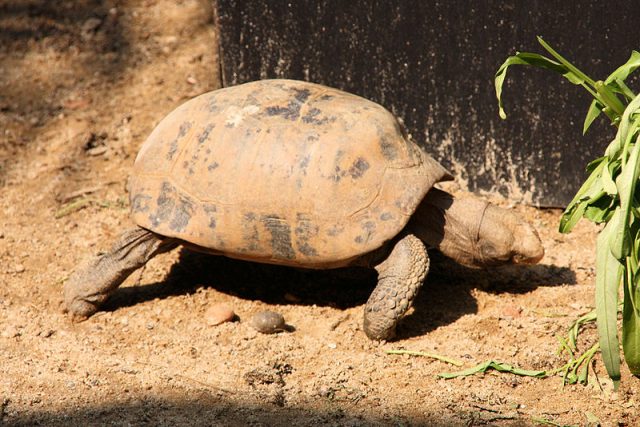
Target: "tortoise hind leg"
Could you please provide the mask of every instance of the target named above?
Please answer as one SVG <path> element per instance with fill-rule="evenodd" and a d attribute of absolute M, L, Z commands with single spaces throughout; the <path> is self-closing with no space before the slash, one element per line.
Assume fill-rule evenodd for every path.
<path fill-rule="evenodd" d="M 76 269 L 65 284 L 64 289 L 64 300 L 66 308 L 74 317 L 83 318 L 90 316 L 96 312 L 100 306 L 132 272 L 139 268 L 156 255 L 171 250 L 179 244 L 177 239 L 163 237 L 139 227 L 125 231 L 113 245 L 109 251 L 98 255 Z"/>
<path fill-rule="evenodd" d="M 377 340 L 394 338 L 396 326 L 399 320 L 408 310 L 424 280 L 429 268 L 429 260 L 427 251 L 422 241 L 413 235 L 407 235 L 397 242 L 388 257 L 375 267 L 378 272 L 378 283 L 366 304 L 364 316 L 364 331 L 369 338 Z"/>

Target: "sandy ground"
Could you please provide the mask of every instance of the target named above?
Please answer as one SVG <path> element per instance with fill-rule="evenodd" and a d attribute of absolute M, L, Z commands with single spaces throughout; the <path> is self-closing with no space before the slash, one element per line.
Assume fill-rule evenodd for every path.
<path fill-rule="evenodd" d="M 157 122 L 182 101 L 219 86 L 217 47 L 210 2 L 203 0 L 85 1 L 0 0 L 0 425 L 535 425 L 596 425 L 640 425 L 638 382 L 624 367 L 621 388 L 614 392 L 598 355 L 593 365 L 590 385 L 564 385 L 560 376 L 539 379 L 496 373 L 445 380 L 436 374 L 459 369 L 432 358 L 386 355 L 389 349 L 423 350 L 456 359 L 468 367 L 490 359 L 530 369 L 549 369 L 563 365 L 568 356 L 557 354 L 558 338 L 573 320 L 593 306 L 595 227 L 584 223 L 567 237 L 556 232 L 560 211 L 512 206 L 538 228 L 548 254 L 538 266 L 487 271 L 468 270 L 441 259 L 435 265 L 412 310 L 400 325 L 398 339 L 388 343 L 370 343 L 361 330 L 362 307 L 373 287 L 375 275 L 353 271 L 313 272 L 257 265 L 177 250 L 160 256 L 132 276 L 101 312 L 83 323 L 72 323 L 62 312 L 60 288 L 81 259 L 108 247 L 121 230 L 130 225 L 125 181 L 138 148 Z M 267 309 L 282 312 L 292 331 L 271 335 L 260 335 L 247 324 L 254 312 Z M 237 321 L 213 327 L 207 307 L 227 302 L 239 316 Z M 593 325 L 583 332 L 580 349 L 588 348 L 596 339 Z M 498 204 L 511 207 L 510 201 L 484 194 Z"/>

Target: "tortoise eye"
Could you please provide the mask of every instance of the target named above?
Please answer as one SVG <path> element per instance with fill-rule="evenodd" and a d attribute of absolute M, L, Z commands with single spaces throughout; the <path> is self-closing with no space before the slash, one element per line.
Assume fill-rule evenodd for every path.
<path fill-rule="evenodd" d="M 489 242 L 484 241 L 480 245 L 480 251 L 483 258 L 488 259 L 486 258 L 492 259 L 497 257 L 497 251 L 494 245 Z"/>

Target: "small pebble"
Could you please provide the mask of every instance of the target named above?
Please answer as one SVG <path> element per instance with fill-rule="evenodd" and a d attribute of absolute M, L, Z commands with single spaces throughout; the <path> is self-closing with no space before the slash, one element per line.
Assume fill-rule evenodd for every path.
<path fill-rule="evenodd" d="M 108 150 L 106 146 L 97 146 L 86 151 L 87 155 L 92 156 L 97 156 L 105 154 Z"/>
<path fill-rule="evenodd" d="M 82 31 L 86 33 L 94 31 L 102 24 L 102 20 L 101 20 L 97 18 L 89 18 L 83 23 L 82 27 Z"/>
<path fill-rule="evenodd" d="M 283 316 L 279 313 L 271 311 L 262 311 L 255 314 L 252 318 L 250 322 L 251 327 L 252 327 L 259 332 L 266 334 L 271 334 L 285 330 L 285 321 Z"/>
<path fill-rule="evenodd" d="M 227 322 L 233 321 L 236 315 L 231 307 L 225 304 L 221 303 L 220 304 L 216 304 L 208 308 L 205 315 L 206 321 L 209 326 L 215 326 Z"/>

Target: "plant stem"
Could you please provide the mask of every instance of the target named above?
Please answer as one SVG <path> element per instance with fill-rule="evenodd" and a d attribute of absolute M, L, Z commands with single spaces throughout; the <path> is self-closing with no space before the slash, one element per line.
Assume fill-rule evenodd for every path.
<path fill-rule="evenodd" d="M 403 355 L 403 354 L 416 356 L 420 356 L 432 358 L 438 360 L 451 364 L 455 366 L 463 366 L 463 363 L 459 361 L 443 356 L 431 353 L 421 352 L 417 351 L 403 350 L 385 350 L 386 354 L 399 355 Z"/>

